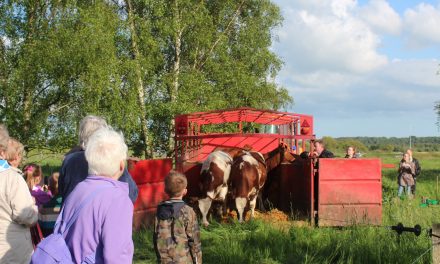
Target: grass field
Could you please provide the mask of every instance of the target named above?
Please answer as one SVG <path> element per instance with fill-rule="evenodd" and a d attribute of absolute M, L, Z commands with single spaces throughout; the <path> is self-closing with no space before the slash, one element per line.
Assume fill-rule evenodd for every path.
<path fill-rule="evenodd" d="M 314 228 L 307 225 L 303 226 L 297 226 L 294 221 L 281 224 L 275 223 L 270 223 L 259 220 L 251 221 L 244 224 L 233 223 L 227 224 L 212 223 L 208 228 L 202 228 L 202 242 L 204 263 L 316 263 L 431 263 L 431 239 L 428 235 L 427 231 L 433 223 L 440 223 L 440 206 L 433 206 L 425 208 L 420 207 L 420 197 L 425 196 L 436 199 L 437 176 L 440 176 L 440 153 L 415 153 L 414 156 L 419 159 L 422 167 L 422 173 L 418 180 L 417 191 L 417 198 L 403 200 L 396 198 L 397 188 L 397 174 L 396 169 L 383 169 L 383 218 L 382 227 L 365 227 L 361 226 L 346 228 Z M 151 231 L 145 230 L 133 234 L 135 249 L 134 263 L 155 263 Z M 423 229 L 422 234 L 418 237 L 411 233 L 405 233 L 399 237 L 396 233 L 386 227 L 400 222 L 407 226 L 421 225 Z M 392 163 L 397 165 L 401 157 L 398 153 L 370 153 L 367 157 L 380 157 L 384 163 Z M 42 160 L 46 173 L 55 170 L 60 162 L 58 158 L 51 158 L 46 161 Z"/>

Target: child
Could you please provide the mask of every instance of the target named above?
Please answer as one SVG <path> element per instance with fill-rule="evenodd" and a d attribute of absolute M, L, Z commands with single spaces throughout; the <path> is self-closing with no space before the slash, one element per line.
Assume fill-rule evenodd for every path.
<path fill-rule="evenodd" d="M 155 228 L 153 236 L 154 245 L 158 261 L 161 263 L 202 263 L 202 257 L 200 237 L 200 232 L 196 215 L 193 209 L 187 205 L 182 201 L 182 197 L 187 193 L 187 178 L 182 174 L 172 170 L 165 179 L 165 192 L 169 195 L 170 199 L 163 202 L 158 205 L 155 221 Z"/>
<path fill-rule="evenodd" d="M 58 191 L 58 183 L 59 173 L 54 171 L 49 179 L 49 189 L 53 196 L 51 200 L 45 204 L 42 205 L 39 209 L 39 223 L 43 233 L 44 238 L 45 237 L 51 234 L 53 231 L 54 226 L 58 216 L 59 215 L 62 202 L 62 198 Z"/>
<path fill-rule="evenodd" d="M 8 162 L 12 168 L 14 170 L 20 174 L 21 175 L 23 174 L 22 173 L 20 169 L 18 169 L 19 166 L 22 160 L 22 159 L 24 152 L 24 147 L 22 143 L 21 143 L 17 140 L 11 137 L 8 143 L 8 147 L 5 153 L 5 157 Z"/>
<path fill-rule="evenodd" d="M 43 204 L 47 203 L 52 197 L 51 193 L 48 189 L 46 185 L 42 187 L 38 185 L 41 181 L 42 177 L 42 170 L 40 166 L 35 164 L 30 164 L 24 167 L 24 174 L 27 184 L 32 196 L 36 199 L 35 200 L 37 207 L 39 207 Z"/>

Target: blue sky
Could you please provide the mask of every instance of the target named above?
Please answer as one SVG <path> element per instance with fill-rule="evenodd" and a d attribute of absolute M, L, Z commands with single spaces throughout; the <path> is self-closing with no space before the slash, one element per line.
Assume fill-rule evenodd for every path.
<path fill-rule="evenodd" d="M 440 58 L 440 0 L 421 1 L 383 0 L 273 0 L 280 8 L 284 18 L 283 25 L 273 32 L 277 39 L 274 43 L 272 49 L 285 63 L 276 80 L 278 84 L 288 89 L 295 102 L 287 111 L 313 115 L 315 119 L 315 132 L 318 137 L 367 136 L 405 137 L 410 135 L 419 136 L 440 136 L 440 132 L 436 124 L 437 118 L 433 109 L 436 101 L 440 101 Z"/>

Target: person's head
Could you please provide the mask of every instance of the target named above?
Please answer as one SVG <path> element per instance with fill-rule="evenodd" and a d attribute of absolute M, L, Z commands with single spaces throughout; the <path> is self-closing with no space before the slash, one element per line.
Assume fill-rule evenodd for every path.
<path fill-rule="evenodd" d="M 410 156 L 411 158 L 413 153 L 411 149 L 407 149 L 406 152 L 406 154 L 407 152 L 409 156 Z"/>
<path fill-rule="evenodd" d="M 13 138 L 10 138 L 8 145 L 8 147 L 5 153 L 5 158 L 12 167 L 18 168 L 22 159 L 24 152 L 24 146 L 17 140 Z"/>
<path fill-rule="evenodd" d="M 187 180 L 185 175 L 176 171 L 170 171 L 170 173 L 166 176 L 165 181 L 165 191 L 170 197 L 171 198 L 180 198 L 184 196 L 186 194 L 187 190 Z"/>
<path fill-rule="evenodd" d="M 58 188 L 59 172 L 53 172 L 50 178 L 49 177 L 48 187 L 54 197 L 55 196 L 58 194 Z"/>
<path fill-rule="evenodd" d="M 314 144 L 314 148 L 315 150 L 318 154 L 319 155 L 324 151 L 325 147 L 325 145 L 323 141 L 321 140 L 317 140 L 312 144 Z"/>
<path fill-rule="evenodd" d="M 2 124 L 0 124 L 0 159 L 3 159 L 6 151 L 8 147 L 9 138 L 9 134 L 7 128 Z"/>
<path fill-rule="evenodd" d="M 85 150 L 88 140 L 93 133 L 99 129 L 104 128 L 108 128 L 108 126 L 105 120 L 101 117 L 92 115 L 88 115 L 81 120 L 79 128 L 79 145 Z"/>
<path fill-rule="evenodd" d="M 109 177 L 117 180 L 123 173 L 128 153 L 128 149 L 121 134 L 110 128 L 101 128 L 91 135 L 87 143 L 85 151 L 85 156 L 88 163 L 89 170 L 89 174 L 94 175 Z"/>
<path fill-rule="evenodd" d="M 410 162 L 410 156 L 406 151 L 403 155 L 403 159 L 402 160 L 406 162 Z"/>
<path fill-rule="evenodd" d="M 353 157 L 355 154 L 355 147 L 351 146 L 350 146 L 348 148 L 347 146 L 346 153 L 347 155 L 351 157 Z"/>
<path fill-rule="evenodd" d="M 27 165 L 26 165 L 23 170 L 24 175 L 29 189 L 32 190 L 32 188 L 40 183 L 42 178 L 42 167 L 36 164 L 32 163 Z"/>

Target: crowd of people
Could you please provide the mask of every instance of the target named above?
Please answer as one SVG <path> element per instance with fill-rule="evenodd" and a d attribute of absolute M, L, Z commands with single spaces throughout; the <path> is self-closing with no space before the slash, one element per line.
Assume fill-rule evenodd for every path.
<path fill-rule="evenodd" d="M 138 195 L 138 188 L 126 168 L 128 149 L 121 134 L 109 126 L 104 119 L 96 116 L 87 116 L 81 122 L 79 128 L 79 145 L 71 149 L 64 157 L 60 171 L 52 174 L 45 183 L 41 166 L 33 163 L 25 165 L 20 171 L 21 160 L 24 155 L 24 146 L 17 140 L 9 137 L 7 128 L 0 124 L 0 263 L 65 263 L 127 263 L 132 263 L 134 248 L 132 237 L 133 204 Z M 200 234 L 195 213 L 191 208 L 183 203 L 182 197 L 186 192 L 186 177 L 182 174 L 172 171 L 166 178 L 165 189 L 171 199 L 159 205 L 154 239 L 158 260 L 164 263 L 201 263 L 201 251 Z M 38 244 L 32 241 L 31 230 L 40 226 L 45 239 Z M 165 233 L 171 233 L 174 242 L 170 244 Z"/>

